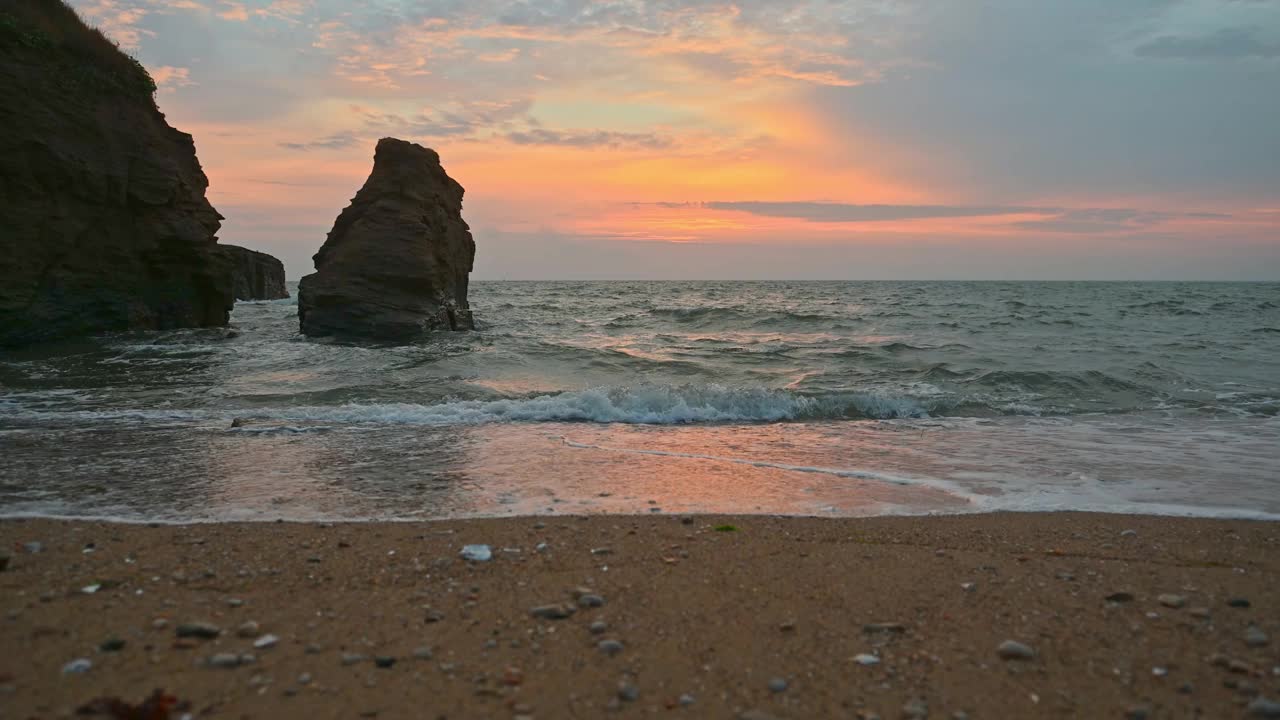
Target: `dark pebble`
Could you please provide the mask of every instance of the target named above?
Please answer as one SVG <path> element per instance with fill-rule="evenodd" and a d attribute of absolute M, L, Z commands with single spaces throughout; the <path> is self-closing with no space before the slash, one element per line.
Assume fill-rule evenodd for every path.
<path fill-rule="evenodd" d="M 109 638 L 101 643 L 99 646 L 99 650 L 103 652 L 116 652 L 122 650 L 126 644 L 125 640 L 118 638 Z"/>

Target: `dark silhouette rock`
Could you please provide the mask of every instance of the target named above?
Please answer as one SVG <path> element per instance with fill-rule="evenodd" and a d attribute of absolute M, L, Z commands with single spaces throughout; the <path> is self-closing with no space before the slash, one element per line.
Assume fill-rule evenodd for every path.
<path fill-rule="evenodd" d="M 226 325 L 233 300 L 228 267 L 213 251 L 221 217 L 204 197 L 208 182 L 197 160 L 192 137 L 169 126 L 154 102 L 154 82 L 142 67 L 95 30 L 88 28 L 68 6 L 54 0 L 5 0 L 0 10 L 0 197 L 0 347 L 105 331 Z"/>
<path fill-rule="evenodd" d="M 286 285 L 284 266 L 280 260 L 268 254 L 233 245 L 219 244 L 216 249 L 230 264 L 233 292 L 236 300 L 275 300 L 289 297 Z"/>
<path fill-rule="evenodd" d="M 385 138 L 377 144 L 372 172 L 349 206 L 342 211 L 314 260 L 317 272 L 302 278 L 299 288 L 299 315 L 302 332 L 315 336 L 336 335 L 388 340 L 409 340 L 434 330 L 465 330 L 474 327 L 467 297 L 469 273 L 472 269 L 475 247 L 468 227 L 460 215 L 464 188 L 446 174 L 435 151 L 402 140 Z"/>

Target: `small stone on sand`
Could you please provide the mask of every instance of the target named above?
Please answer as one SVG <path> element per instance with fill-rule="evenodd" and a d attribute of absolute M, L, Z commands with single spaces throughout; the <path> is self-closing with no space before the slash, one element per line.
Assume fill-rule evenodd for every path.
<path fill-rule="evenodd" d="M 1263 647 L 1269 643 L 1269 637 L 1262 629 L 1255 625 L 1250 625 L 1247 629 L 1244 636 L 1245 642 L 1249 647 Z"/>
<path fill-rule="evenodd" d="M 1006 640 L 999 645 L 997 649 L 998 656 L 1007 660 L 1029 660 L 1035 658 L 1035 651 L 1029 646 L 1019 642 L 1011 640 Z"/>
<path fill-rule="evenodd" d="M 569 618 L 574 614 L 575 610 L 572 605 L 564 604 L 552 604 L 533 607 L 530 611 L 530 614 L 535 617 L 543 619 L 551 619 L 556 620 Z"/>
<path fill-rule="evenodd" d="M 1265 697 L 1259 696 L 1252 701 L 1248 706 L 1248 712 L 1250 716 L 1261 718 L 1280 718 L 1280 702 L 1275 701 Z"/>
<path fill-rule="evenodd" d="M 492 552 L 490 546 L 482 544 L 471 544 L 463 547 L 460 552 L 461 557 L 466 560 L 474 562 L 485 562 L 491 560 L 492 556 Z"/>
<path fill-rule="evenodd" d="M 242 664 L 242 657 L 233 653 L 219 653 L 209 657 L 205 663 L 210 667 L 227 669 L 237 667 Z"/>
<path fill-rule="evenodd" d="M 189 622 L 178 625 L 176 629 L 176 635 L 181 638 L 190 637 L 206 639 L 210 639 L 217 638 L 221 633 L 221 629 L 217 626 L 207 622 Z"/>

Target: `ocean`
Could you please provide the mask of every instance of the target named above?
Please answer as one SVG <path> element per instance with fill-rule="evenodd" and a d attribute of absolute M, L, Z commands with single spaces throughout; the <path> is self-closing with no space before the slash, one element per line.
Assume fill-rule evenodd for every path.
<path fill-rule="evenodd" d="M 1067 510 L 1280 519 L 1280 283 L 804 282 L 476 282 L 470 292 L 480 329 L 404 346 L 304 339 L 298 332 L 296 300 L 238 303 L 229 328 L 115 335 L 0 354 L 0 514 L 156 521 L 398 519 L 580 513 L 758 513 L 830 516 Z"/>

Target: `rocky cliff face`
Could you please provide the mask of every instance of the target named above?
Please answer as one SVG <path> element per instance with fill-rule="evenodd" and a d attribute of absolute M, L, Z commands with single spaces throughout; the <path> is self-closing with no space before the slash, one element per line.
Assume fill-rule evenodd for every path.
<path fill-rule="evenodd" d="M 228 264 L 213 251 L 221 217 L 205 198 L 207 180 L 197 160 L 192 137 L 169 126 L 153 102 L 153 82 L 143 69 L 57 0 L 5 0 L 0 10 L 0 205 L 0 347 L 103 331 L 225 325 L 233 298 Z"/>
<path fill-rule="evenodd" d="M 284 267 L 281 261 L 270 255 L 234 245 L 219 244 L 216 251 L 230 264 L 233 290 L 235 300 L 270 300 L 288 298 Z"/>
<path fill-rule="evenodd" d="M 348 207 L 342 211 L 314 260 L 317 272 L 302 278 L 299 290 L 299 313 L 302 332 L 311 335 L 338 335 L 390 340 L 409 340 L 433 330 L 465 330 L 474 327 L 466 293 L 476 245 L 461 215 L 463 187 L 446 174 L 435 151 L 402 140 L 384 138 L 377 145 L 372 173 Z"/>

